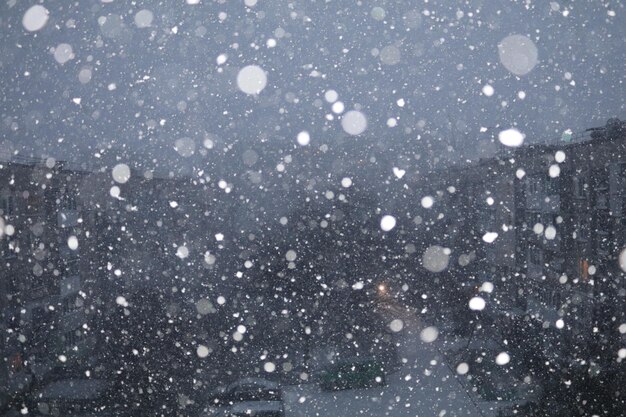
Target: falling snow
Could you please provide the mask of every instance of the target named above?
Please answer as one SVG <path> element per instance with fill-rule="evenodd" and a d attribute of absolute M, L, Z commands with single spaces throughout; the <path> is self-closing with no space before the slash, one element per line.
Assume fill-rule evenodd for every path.
<path fill-rule="evenodd" d="M 620 416 L 626 408 L 626 309 L 626 135 L 624 85 L 626 13 L 621 2 L 445 2 L 237 1 L 117 2 L 54 2 L 7 0 L 2 10 L 0 181 L 0 415 L 224 416 L 229 415 L 402 417 L 429 415 L 441 417 L 566 416 Z"/>

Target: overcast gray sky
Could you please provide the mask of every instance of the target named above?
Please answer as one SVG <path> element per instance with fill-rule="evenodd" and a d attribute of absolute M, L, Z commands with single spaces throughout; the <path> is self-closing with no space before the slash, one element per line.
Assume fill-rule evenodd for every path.
<path fill-rule="evenodd" d="M 312 148 L 325 145 L 332 154 L 338 142 L 344 151 L 383 153 L 398 159 L 407 147 L 428 159 L 445 152 L 448 158 L 464 158 L 494 152 L 489 142 L 500 130 L 514 126 L 526 136 L 526 142 L 559 137 L 565 129 L 579 130 L 604 124 L 609 117 L 625 117 L 626 11 L 622 2 L 578 1 L 466 1 L 281 1 L 277 0 L 203 1 L 193 6 L 182 0 L 174 2 L 136 1 L 43 1 L 48 17 L 24 14 L 37 2 L 11 0 L 0 5 L 2 94 L 0 143 L 4 151 L 82 161 L 102 159 L 101 150 L 111 147 L 105 154 L 145 166 L 188 170 L 228 151 L 228 145 L 238 144 L 240 152 L 269 144 L 275 154 L 297 147 L 297 133 L 307 130 Z M 346 112 L 356 108 L 367 118 L 367 128 L 359 136 L 348 135 L 324 94 L 334 89 Z M 259 94 L 247 95 L 236 82 L 239 71 L 247 65 L 256 65 L 265 71 L 267 83 Z M 274 165 L 276 161 L 261 154 L 261 163 Z"/>

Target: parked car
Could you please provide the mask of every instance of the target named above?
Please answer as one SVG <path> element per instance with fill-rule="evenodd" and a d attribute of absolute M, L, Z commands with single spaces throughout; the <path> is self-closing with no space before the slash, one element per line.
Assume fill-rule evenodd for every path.
<path fill-rule="evenodd" d="M 284 417 L 284 407 L 280 388 L 277 383 L 258 378 L 245 378 L 227 386 L 226 388 L 214 391 L 208 400 L 202 414 L 203 417 Z"/>
<path fill-rule="evenodd" d="M 483 416 L 504 417 L 520 415 L 530 415 L 533 408 L 542 397 L 543 390 L 541 385 L 525 382 L 524 377 L 526 373 L 520 363 L 510 368 L 499 365 L 492 361 L 483 360 L 479 362 L 474 360 L 470 369 L 471 383 L 474 388 L 469 390 L 475 394 L 474 402 L 481 408 Z M 470 350 L 469 358 L 475 358 L 482 357 L 484 349 Z M 493 350 L 494 357 L 497 350 Z M 528 414 L 524 414 L 525 409 Z"/>
<path fill-rule="evenodd" d="M 323 369 L 320 374 L 320 389 L 327 391 L 336 391 L 341 390 L 370 388 L 378 386 L 382 386 L 386 385 L 384 366 L 382 362 L 372 358 L 357 358 L 354 359 L 337 362 Z"/>
<path fill-rule="evenodd" d="M 34 403 L 29 406 L 34 410 L 45 415 L 72 416 L 101 416 L 106 417 L 119 414 L 110 409 L 109 405 L 111 396 L 111 384 L 105 380 L 93 379 L 68 379 L 51 382 L 35 394 L 32 399 Z"/>

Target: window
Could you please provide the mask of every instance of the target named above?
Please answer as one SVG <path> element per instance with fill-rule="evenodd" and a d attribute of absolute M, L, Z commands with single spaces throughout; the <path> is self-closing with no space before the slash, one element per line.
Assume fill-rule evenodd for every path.
<path fill-rule="evenodd" d="M 16 206 L 15 197 L 11 195 L 7 196 L 3 196 L 1 199 L 1 203 L 2 203 L 0 207 L 2 210 L 2 214 L 7 215 L 11 215 L 15 214 Z"/>
<path fill-rule="evenodd" d="M 624 195 L 624 181 L 626 178 L 626 163 L 613 163 L 608 166 L 609 176 L 609 189 L 611 194 Z"/>
<path fill-rule="evenodd" d="M 540 248 L 534 247 L 533 247 L 529 249 L 529 260 L 532 265 L 537 266 L 543 266 L 543 252 Z"/>
<path fill-rule="evenodd" d="M 589 278 L 589 266 L 590 268 L 589 260 L 585 259 L 579 259 L 578 262 L 578 274 L 580 278 L 584 281 L 587 281 Z"/>
<path fill-rule="evenodd" d="M 74 331 L 69 331 L 64 334 L 63 337 L 63 342 L 65 347 L 68 351 L 72 351 L 73 349 L 78 343 L 80 339 L 80 330 L 72 330 Z"/>
<path fill-rule="evenodd" d="M 587 185 L 583 177 L 579 176 L 576 176 L 572 178 L 573 183 L 574 193 L 575 197 L 580 198 L 585 198 L 586 196 Z"/>
<path fill-rule="evenodd" d="M 528 184 L 528 190 L 529 194 L 542 194 L 544 191 L 545 184 L 544 182 L 544 178 L 540 176 L 533 176 L 529 177 L 527 184 Z"/>
<path fill-rule="evenodd" d="M 589 226 L 587 221 L 582 219 L 579 219 L 576 225 L 576 227 L 575 234 L 577 239 L 581 241 L 588 241 L 589 239 Z"/>
<path fill-rule="evenodd" d="M 74 194 L 69 193 L 67 194 L 66 194 L 63 200 L 63 206 L 65 209 L 72 210 L 76 210 L 77 206 L 76 202 L 76 198 Z"/>
<path fill-rule="evenodd" d="M 546 193 L 549 195 L 559 195 L 561 191 L 562 190 L 560 177 L 550 177 L 547 182 Z"/>
<path fill-rule="evenodd" d="M 80 263 L 78 258 L 69 258 L 64 262 L 65 272 L 65 276 L 70 276 L 79 275 L 80 271 Z"/>

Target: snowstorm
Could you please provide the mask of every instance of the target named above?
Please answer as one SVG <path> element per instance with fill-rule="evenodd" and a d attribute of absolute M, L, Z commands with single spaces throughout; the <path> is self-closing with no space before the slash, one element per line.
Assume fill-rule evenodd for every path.
<path fill-rule="evenodd" d="M 6 0 L 0 10 L 0 416 L 379 417 L 521 417 L 626 416 L 626 43 L 626 7 L 621 1 L 370 0 L 86 0 L 82 1 Z"/>

